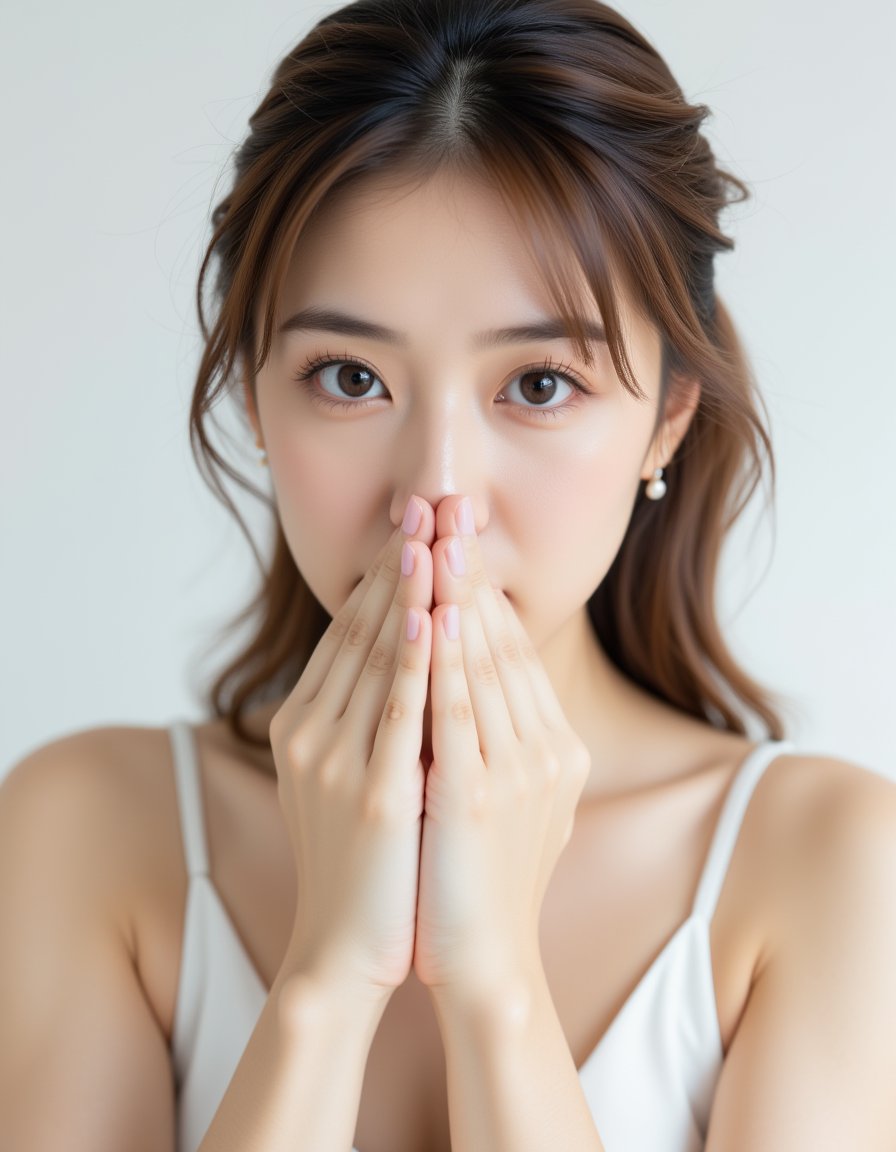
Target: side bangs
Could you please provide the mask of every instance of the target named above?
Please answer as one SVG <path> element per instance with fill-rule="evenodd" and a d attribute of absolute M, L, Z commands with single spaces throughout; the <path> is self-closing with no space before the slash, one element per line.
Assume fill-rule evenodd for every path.
<path fill-rule="evenodd" d="M 515 141 L 512 147 L 508 139 L 491 140 L 491 152 L 482 158 L 482 166 L 515 219 L 537 267 L 543 271 L 549 295 L 572 340 L 578 356 L 589 366 L 593 363 L 592 346 L 585 328 L 596 308 L 615 370 L 625 388 L 639 400 L 647 397 L 635 377 L 627 349 L 618 303 L 623 292 L 634 308 L 644 311 L 637 285 L 621 257 L 621 247 L 614 242 L 605 211 L 597 196 L 567 160 L 560 161 L 537 137 Z"/>

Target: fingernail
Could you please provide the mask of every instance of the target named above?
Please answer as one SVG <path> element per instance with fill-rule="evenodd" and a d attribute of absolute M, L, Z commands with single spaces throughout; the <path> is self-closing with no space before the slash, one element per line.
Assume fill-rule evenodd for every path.
<path fill-rule="evenodd" d="M 469 498 L 464 497 L 456 509 L 456 522 L 458 530 L 462 535 L 475 535 L 475 529 L 472 506 Z"/>
<path fill-rule="evenodd" d="M 414 609 L 409 609 L 407 620 L 407 638 L 410 642 L 416 640 L 420 631 L 420 619 L 418 614 Z"/>
<path fill-rule="evenodd" d="M 466 572 L 466 567 L 463 547 L 460 540 L 456 537 L 452 537 L 447 545 L 446 552 L 449 569 L 454 576 L 463 576 Z"/>
<path fill-rule="evenodd" d="M 401 557 L 401 570 L 403 575 L 407 577 L 413 575 L 415 564 L 415 559 L 413 550 L 408 542 L 405 542 L 402 548 Z"/>
<path fill-rule="evenodd" d="M 402 531 L 407 535 L 412 535 L 418 531 L 422 520 L 422 510 L 412 497 L 408 503 L 402 524 Z"/>
<path fill-rule="evenodd" d="M 449 605 L 442 618 L 445 633 L 448 639 L 453 641 L 458 639 L 459 635 L 459 611 L 457 605 Z"/>

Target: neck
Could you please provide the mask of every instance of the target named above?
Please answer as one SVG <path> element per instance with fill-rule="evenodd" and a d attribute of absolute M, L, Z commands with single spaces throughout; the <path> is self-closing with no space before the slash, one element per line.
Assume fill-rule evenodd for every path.
<path fill-rule="evenodd" d="M 591 756 L 591 769 L 583 791 L 583 799 L 604 799 L 642 787 L 656 778 L 657 766 L 665 766 L 679 758 L 684 762 L 691 760 L 698 729 L 707 737 L 709 728 L 634 683 L 606 656 L 584 607 L 538 652 L 569 724 L 587 746 Z"/>

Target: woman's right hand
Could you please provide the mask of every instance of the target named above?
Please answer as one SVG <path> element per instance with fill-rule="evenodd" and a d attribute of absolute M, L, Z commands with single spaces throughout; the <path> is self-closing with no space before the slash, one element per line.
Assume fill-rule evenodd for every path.
<path fill-rule="evenodd" d="M 290 971 L 360 991 L 390 992 L 406 979 L 413 962 L 419 859 L 424 799 L 424 769 L 421 756 L 422 727 L 429 680 L 431 637 L 433 508 L 423 499 L 413 498 L 422 515 L 416 532 L 396 530 L 321 638 L 297 684 L 270 722 L 270 738 L 278 776 L 278 792 L 294 854 L 297 878 L 296 921 L 283 965 Z M 402 552 L 406 542 L 414 556 L 414 571 L 402 574 Z M 413 609 L 420 624 L 416 639 L 408 640 L 408 609 Z"/>

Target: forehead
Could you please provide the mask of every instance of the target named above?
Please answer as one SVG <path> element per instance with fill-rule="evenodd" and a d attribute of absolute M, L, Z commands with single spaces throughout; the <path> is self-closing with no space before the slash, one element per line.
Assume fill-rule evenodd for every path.
<path fill-rule="evenodd" d="M 340 291 L 352 288 L 374 292 L 388 285 L 404 284 L 412 292 L 435 279 L 462 278 L 469 292 L 484 278 L 504 292 L 517 291 L 546 307 L 544 279 L 522 231 L 500 195 L 483 181 L 442 170 L 422 181 L 391 174 L 366 178 L 335 193 L 320 205 L 296 243 L 290 264 L 288 286 L 294 290 L 326 289 L 336 280 Z"/>
<path fill-rule="evenodd" d="M 289 314 L 311 305 L 333 308 L 426 338 L 453 347 L 471 333 L 556 317 L 560 314 L 533 243 L 501 195 L 483 179 L 445 169 L 423 179 L 393 173 L 365 177 L 336 191 L 320 204 L 301 233 L 292 252 L 281 293 L 275 303 L 275 329 Z M 659 339 L 654 327 L 631 307 L 629 296 L 616 284 L 612 287 L 626 348 L 638 359 L 638 347 L 658 354 Z M 573 283 L 575 310 L 586 319 L 600 325 L 603 321 L 583 272 L 572 253 L 552 251 L 549 258 L 563 260 Z"/>

